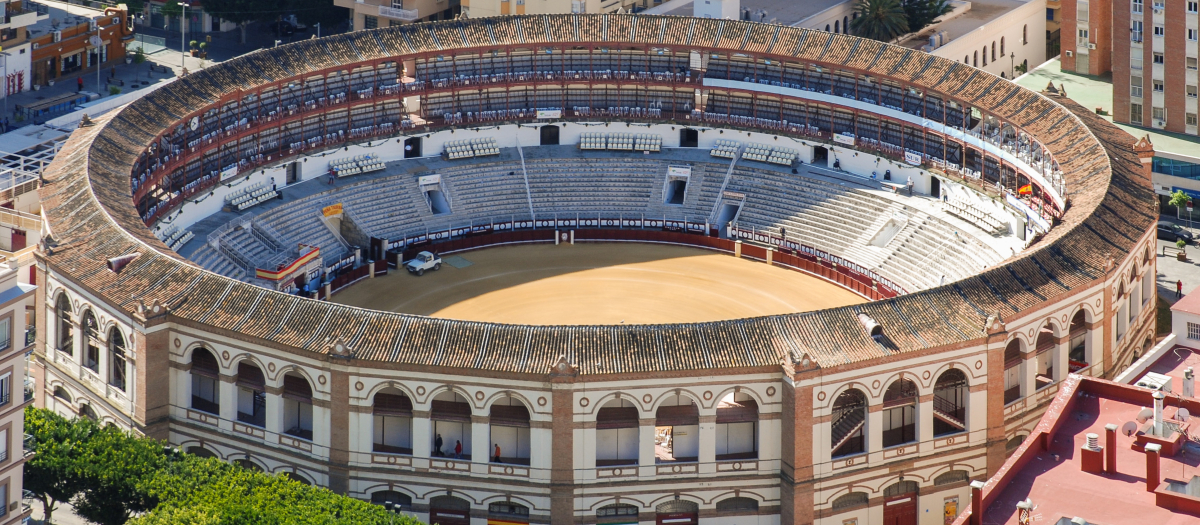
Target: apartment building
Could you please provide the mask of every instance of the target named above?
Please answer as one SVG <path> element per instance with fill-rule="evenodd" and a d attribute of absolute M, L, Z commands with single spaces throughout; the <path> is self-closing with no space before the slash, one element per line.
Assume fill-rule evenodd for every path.
<path fill-rule="evenodd" d="M 35 286 L 21 282 L 17 259 L 0 260 L 0 525 L 19 523 L 30 515 L 31 509 L 22 505 L 23 466 L 30 453 L 32 443 L 25 436 L 23 430 L 23 408 L 33 401 L 33 385 L 26 377 L 26 359 L 35 339 L 33 330 L 34 294 Z"/>
<path fill-rule="evenodd" d="M 1194 135 L 1198 134 L 1197 115 L 1198 56 L 1200 52 L 1200 0 L 1064 0 L 1063 5 L 1063 70 L 1089 75 L 1112 74 L 1114 121 L 1172 132 Z"/>
<path fill-rule="evenodd" d="M 43 86 L 63 77 L 73 78 L 80 72 L 92 71 L 93 75 L 98 64 L 103 67 L 123 62 L 126 55 L 126 44 L 134 39 L 134 31 L 124 7 L 111 7 L 96 9 L 63 2 L 47 1 L 38 6 L 50 15 L 49 19 L 40 21 L 29 28 L 29 37 L 32 43 L 32 60 L 31 75 L 34 84 Z M 96 45 L 98 38 L 101 45 Z"/>
<path fill-rule="evenodd" d="M 370 29 L 393 26 L 408 23 L 453 19 L 460 14 L 472 18 L 480 18 L 505 15 L 538 14 L 593 13 L 633 12 L 661 5 L 663 0 L 334 0 L 335 5 L 347 8 L 353 12 L 354 30 Z M 686 7 L 690 15 L 691 5 Z"/>
<path fill-rule="evenodd" d="M 38 12 L 35 5 L 26 3 L 22 0 L 0 0 L 0 75 L 3 79 L 3 85 L 0 89 L 0 99 L 31 89 L 31 76 L 30 69 L 32 57 L 29 32 L 28 27 L 48 18 L 47 14 Z"/>

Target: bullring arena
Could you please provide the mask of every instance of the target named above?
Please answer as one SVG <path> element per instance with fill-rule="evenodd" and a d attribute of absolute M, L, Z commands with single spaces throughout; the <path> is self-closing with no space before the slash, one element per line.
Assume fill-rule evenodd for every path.
<path fill-rule="evenodd" d="M 936 524 L 968 504 L 969 482 L 990 477 L 1033 427 L 1068 372 L 1110 378 L 1152 343 L 1154 320 L 1153 198 L 1149 181 L 1150 144 L 1137 141 L 1054 90 L 1037 94 L 966 65 L 847 35 L 740 21 L 633 15 L 523 15 L 416 24 L 308 40 L 240 57 L 177 80 L 77 130 L 48 169 L 42 199 L 48 228 L 38 265 L 37 404 L 129 427 L 187 449 L 381 503 L 388 502 L 435 523 L 898 524 Z M 416 277 L 401 268 L 420 251 L 437 251 L 448 266 Z M 603 282 L 636 271 L 644 276 L 623 288 Z M 698 296 L 714 307 L 681 304 Z"/>

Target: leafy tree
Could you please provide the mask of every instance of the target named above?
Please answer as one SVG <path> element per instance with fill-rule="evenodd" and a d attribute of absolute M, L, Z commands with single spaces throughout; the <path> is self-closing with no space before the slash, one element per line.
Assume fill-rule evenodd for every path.
<path fill-rule="evenodd" d="M 145 0 L 124 0 L 123 2 L 126 6 L 129 14 L 132 15 L 143 12 L 145 8 Z"/>
<path fill-rule="evenodd" d="M 348 18 L 350 14 L 346 8 L 340 7 L 327 0 L 289 0 L 289 11 L 294 13 L 300 22 L 310 27 L 317 23 L 322 23 L 323 27 L 332 30 L 332 25 Z"/>
<path fill-rule="evenodd" d="M 209 14 L 234 23 L 238 25 L 240 30 L 240 43 L 246 43 L 246 31 L 249 22 L 274 20 L 278 15 L 282 14 L 286 4 L 285 2 L 262 2 L 258 0 L 204 0 L 204 8 Z"/>
<path fill-rule="evenodd" d="M 98 430 L 94 422 L 86 419 L 72 422 L 51 411 L 26 407 L 24 429 L 34 440 L 33 455 L 24 466 L 24 489 L 30 491 L 42 504 L 45 521 L 50 523 L 58 503 L 71 500 L 87 486 L 80 467 L 82 462 L 80 457 L 90 434 Z"/>
<path fill-rule="evenodd" d="M 74 501 L 75 510 L 78 515 L 100 525 L 120 525 L 126 522 L 131 514 L 146 512 L 158 505 L 158 499 L 142 488 L 145 481 L 167 466 L 169 459 L 160 443 L 154 440 L 131 436 L 115 426 L 109 425 L 92 434 L 86 445 L 84 460 L 81 470 L 88 485 Z"/>
<path fill-rule="evenodd" d="M 1169 205 L 1181 209 L 1186 208 L 1187 204 L 1190 200 L 1189 196 L 1181 190 L 1177 190 L 1170 196 Z"/>
<path fill-rule="evenodd" d="M 147 61 L 146 56 L 143 48 L 139 46 L 136 50 L 132 58 L 132 61 L 135 66 L 139 66 Z M 140 76 L 140 72 L 138 74 L 134 76 Z"/>
<path fill-rule="evenodd" d="M 880 41 L 889 42 L 900 36 L 909 32 L 909 24 L 904 7 L 899 0 L 858 0 L 854 7 L 857 17 L 850 21 L 851 29 L 855 35 Z"/>
<path fill-rule="evenodd" d="M 931 24 L 939 17 L 950 12 L 954 9 L 948 2 L 948 0 L 906 0 L 903 5 L 904 10 L 908 23 L 909 32 L 915 33 Z"/>

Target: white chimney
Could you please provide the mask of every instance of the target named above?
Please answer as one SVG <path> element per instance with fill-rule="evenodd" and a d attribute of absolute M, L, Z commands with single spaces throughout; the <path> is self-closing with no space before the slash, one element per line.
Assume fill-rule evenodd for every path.
<path fill-rule="evenodd" d="M 1157 390 L 1153 392 L 1152 396 L 1154 400 L 1154 435 L 1161 437 L 1163 434 L 1163 407 L 1165 395 L 1162 391 Z"/>
<path fill-rule="evenodd" d="M 1188 367 L 1184 372 L 1182 384 L 1182 392 L 1184 397 L 1194 397 L 1194 374 L 1192 368 Z"/>
<path fill-rule="evenodd" d="M 1086 436 L 1086 445 L 1088 449 L 1095 450 L 1099 450 L 1098 440 L 1099 438 L 1098 434 L 1094 433 L 1087 433 Z"/>

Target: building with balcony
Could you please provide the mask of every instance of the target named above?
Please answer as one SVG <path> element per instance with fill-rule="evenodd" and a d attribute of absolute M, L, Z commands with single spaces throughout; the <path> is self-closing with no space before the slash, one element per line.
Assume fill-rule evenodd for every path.
<path fill-rule="evenodd" d="M 0 524 L 20 523 L 31 514 L 31 509 L 22 506 L 23 465 L 32 447 L 23 434 L 23 409 L 32 402 L 34 385 L 27 376 L 27 361 L 35 338 L 33 333 L 34 299 L 35 286 L 21 282 L 17 261 L 5 259 L 0 274 Z"/>
<path fill-rule="evenodd" d="M 48 19 L 48 15 L 39 11 L 36 4 L 22 0 L 2 0 L 0 4 L 0 77 L 3 81 L 3 86 L 0 86 L 0 98 L 32 89 L 31 70 L 32 56 L 29 29 L 40 20 Z"/>
<path fill-rule="evenodd" d="M 372 29 L 417 22 L 452 19 L 464 11 L 467 5 L 459 0 L 366 0 L 362 1 L 352 0 L 334 0 L 335 5 L 349 9 L 352 14 L 353 30 Z M 560 0 L 552 0 L 548 3 L 555 3 Z"/>
<path fill-rule="evenodd" d="M 28 29 L 33 46 L 32 79 L 35 85 L 44 86 L 64 78 L 74 79 L 78 75 L 90 72 L 94 75 L 97 69 L 124 62 L 126 55 L 126 44 L 134 38 L 133 27 L 124 9 L 117 7 L 97 9 L 51 0 L 46 0 L 40 4 L 49 16 Z"/>

